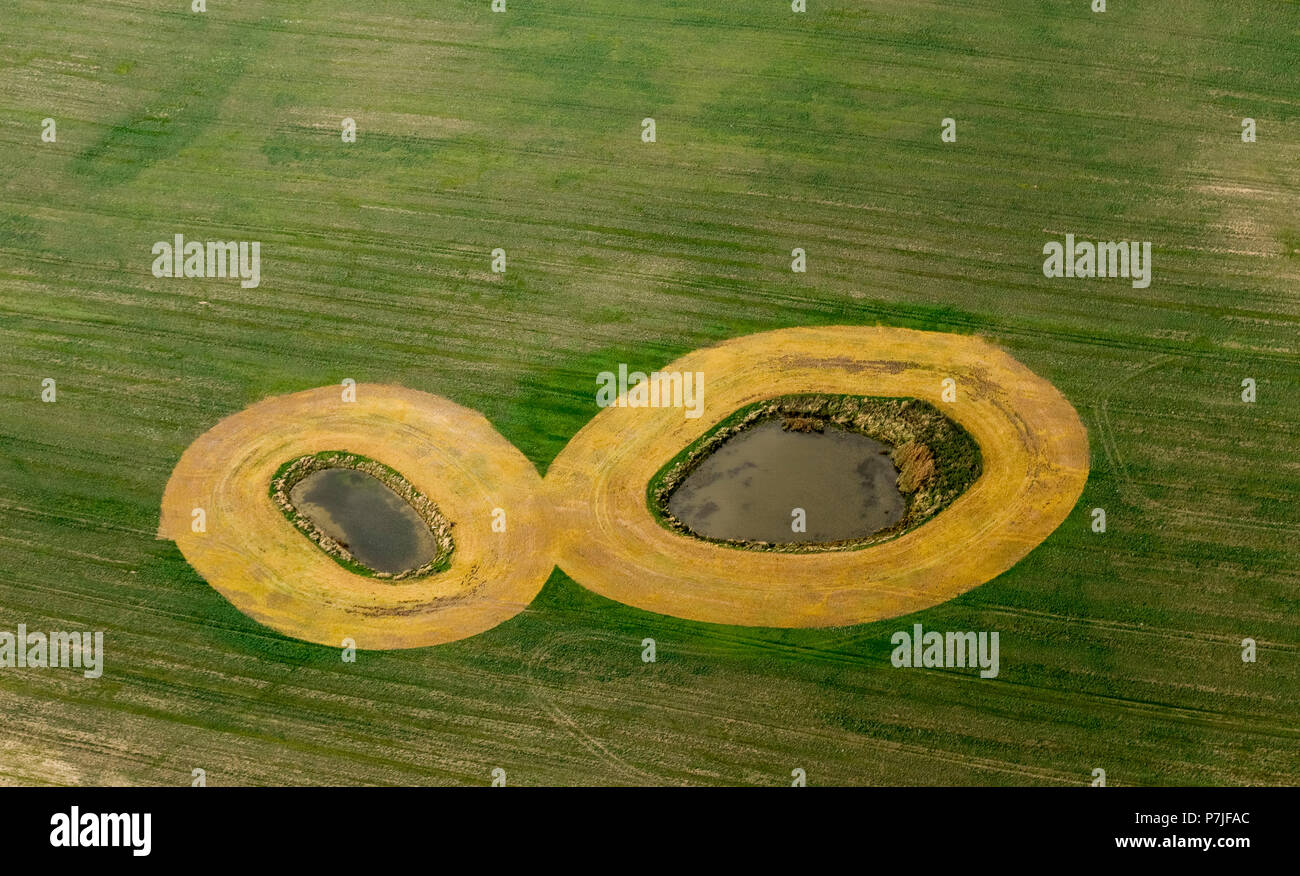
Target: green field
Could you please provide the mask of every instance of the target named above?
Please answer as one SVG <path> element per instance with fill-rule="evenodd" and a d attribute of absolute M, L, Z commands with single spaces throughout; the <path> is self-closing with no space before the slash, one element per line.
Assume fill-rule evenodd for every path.
<path fill-rule="evenodd" d="M 513 784 L 788 784 L 797 767 L 815 784 L 1077 784 L 1105 768 L 1109 784 L 1300 784 L 1300 5 L 1274 0 L 1111 0 L 1101 15 L 1085 0 L 812 0 L 800 15 L 784 0 L 511 0 L 504 15 L 476 2 L 210 0 L 200 15 L 184 0 L 6 0 L 0 21 L 0 629 L 104 630 L 103 678 L 68 670 L 0 669 L 0 783 L 188 785 L 196 767 L 214 784 L 487 784 L 498 766 Z M 624 362 L 647 372 L 694 348 L 748 332 L 810 324 L 883 324 L 985 335 L 1057 385 L 1089 428 L 1093 470 L 1079 506 L 1062 527 L 1011 571 L 949 603 L 900 619 L 824 631 L 724 627 L 681 621 L 605 601 L 556 571 L 529 610 L 485 634 L 441 647 L 358 655 L 290 640 L 243 617 L 155 535 L 163 486 L 185 447 L 220 419 L 266 396 L 353 379 L 435 392 L 483 413 L 542 470 L 595 411 L 596 374 Z M 890 635 L 916 622 L 928 629 L 1001 631 L 1001 675 L 892 667 Z M 1090 240 L 1152 240 L 1154 282 L 1044 278 L 1042 245 L 1069 232 Z M 262 281 L 155 279 L 150 246 L 179 233 L 193 240 L 260 240 Z M 807 249 L 808 273 L 790 272 L 792 248 Z M 488 268 L 494 247 L 509 253 L 505 276 Z M 957 119 L 957 143 L 940 142 L 942 118 Z M 1242 638 L 1259 641 L 1258 663 L 1241 661 Z M 1258 120 L 1258 143 L 1242 143 L 1242 118 Z M 341 143 L 342 118 L 357 119 L 357 143 Z M 1091 532 L 1091 508 L 1106 509 L 1108 532 Z M 657 143 L 640 141 L 642 118 L 656 119 Z M 641 662 L 644 637 L 657 639 L 658 662 Z M 57 380 L 58 402 L 41 402 L 42 379 Z M 1241 402 L 1242 379 L 1257 380 L 1258 402 Z M 43 118 L 57 119 L 57 142 L 41 142 Z"/>

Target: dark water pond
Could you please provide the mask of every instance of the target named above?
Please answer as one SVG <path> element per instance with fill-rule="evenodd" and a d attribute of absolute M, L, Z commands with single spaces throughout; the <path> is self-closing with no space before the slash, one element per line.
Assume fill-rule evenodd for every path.
<path fill-rule="evenodd" d="M 690 474 L 669 499 L 668 510 L 699 535 L 713 538 L 790 543 L 823 543 L 863 537 L 893 525 L 902 517 L 906 503 L 897 488 L 898 473 L 887 453 L 889 447 L 860 434 L 832 427 L 821 433 L 784 431 L 779 420 L 768 420 L 729 439 Z M 791 531 L 795 507 L 806 511 L 806 532 Z"/>
<path fill-rule="evenodd" d="M 437 550 L 437 544 L 427 525 L 407 502 L 375 477 L 353 469 L 335 468 L 312 472 L 290 490 L 290 498 L 296 508 L 331 537 L 344 544 L 357 560 L 374 571 L 398 573 L 417 568 L 433 559 Z"/>

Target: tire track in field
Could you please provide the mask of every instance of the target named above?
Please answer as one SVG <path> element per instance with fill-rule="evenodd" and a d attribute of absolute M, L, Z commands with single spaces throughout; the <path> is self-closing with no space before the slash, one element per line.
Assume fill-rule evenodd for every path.
<path fill-rule="evenodd" d="M 1240 640 L 1235 636 L 1211 634 L 1199 631 L 1104 619 L 1067 616 L 1056 613 L 1011 606 L 999 607 L 984 607 L 982 611 L 1013 617 L 1054 620 L 1066 626 L 1079 626 L 1114 632 L 1154 636 L 1167 639 L 1217 645 L 1222 644 L 1238 645 Z M 1274 650 L 1300 654 L 1300 644 L 1269 640 L 1257 640 L 1260 646 L 1267 646 L 1270 651 Z"/>
<path fill-rule="evenodd" d="M 530 681 L 529 690 L 535 694 L 555 724 L 612 769 L 637 781 L 654 781 L 657 777 L 629 763 L 609 749 L 605 744 L 588 732 L 560 706 L 556 699 L 551 695 L 549 686 L 540 679 L 534 670 L 550 658 L 554 649 L 570 642 L 587 642 L 593 639 L 614 639 L 613 635 L 598 636 L 576 633 L 562 633 L 549 639 L 540 648 L 533 650 L 521 664 Z"/>
<path fill-rule="evenodd" d="M 702 706 L 686 707 L 677 703 L 678 690 L 667 692 L 674 697 L 673 701 L 657 698 L 637 697 L 636 705 L 661 712 L 683 716 L 685 726 L 724 726 L 749 730 L 751 738 L 771 741 L 780 737 L 786 745 L 796 740 L 801 749 L 811 748 L 811 752 L 802 751 L 773 752 L 774 759 L 782 756 L 797 757 L 801 754 L 809 753 L 823 757 L 840 746 L 849 744 L 873 750 L 907 754 L 957 765 L 976 771 L 994 772 L 1068 785 L 1076 781 L 1076 774 L 1048 768 L 1028 766 L 997 759 L 957 753 L 929 746 L 886 739 L 864 733 L 820 727 L 792 729 L 786 724 L 760 720 L 750 717 L 737 717 L 737 707 L 732 699 L 720 696 L 714 696 L 716 705 L 712 708 Z M 848 767 L 858 762 L 856 758 L 850 758 L 844 765 Z M 697 695 L 693 701 L 699 703 L 703 699 Z"/>
<path fill-rule="evenodd" d="M 1154 499 L 1145 494 L 1133 478 L 1119 449 L 1109 414 L 1110 400 L 1117 390 L 1144 375 L 1151 374 L 1175 359 L 1172 355 L 1162 354 L 1154 357 L 1137 370 L 1112 384 L 1100 397 L 1096 406 L 1098 433 L 1110 467 L 1115 472 L 1121 495 L 1131 505 L 1180 521 L 1203 521 L 1222 526 L 1276 532 L 1300 531 L 1300 524 L 1290 524 L 1283 521 L 1255 520 L 1171 506 Z"/>

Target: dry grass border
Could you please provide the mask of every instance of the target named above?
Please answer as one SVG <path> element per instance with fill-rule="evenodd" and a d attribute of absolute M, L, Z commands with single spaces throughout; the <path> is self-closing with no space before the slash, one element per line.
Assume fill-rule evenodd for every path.
<path fill-rule="evenodd" d="M 482 633 L 525 609 L 554 567 L 553 543 L 539 475 L 533 465 L 481 415 L 440 397 L 395 386 L 357 384 L 355 402 L 342 402 L 339 387 L 326 387 L 266 399 L 217 423 L 185 450 L 164 491 L 159 535 L 174 540 L 192 566 L 244 614 L 287 635 L 333 647 L 349 637 L 362 649 L 419 648 Z M 436 500 L 441 511 L 455 524 L 456 547 L 447 570 L 425 577 L 394 582 L 346 570 L 297 531 L 268 497 L 268 485 L 283 461 L 343 447 L 400 471 L 416 490 Z M 193 532 L 190 517 L 195 506 L 206 510 L 206 533 Z M 506 532 L 492 531 L 494 508 L 506 511 Z"/>
<path fill-rule="evenodd" d="M 1075 410 L 1055 388 L 1000 349 L 977 337 L 879 327 L 788 328 L 739 338 L 689 353 L 660 371 L 696 371 L 705 374 L 704 413 L 699 419 L 687 419 L 680 408 L 603 408 L 563 449 L 544 479 L 555 519 L 561 568 L 577 581 L 605 597 L 648 610 L 696 621 L 770 627 L 843 626 L 902 615 L 946 601 L 997 576 L 1020 560 L 1065 520 L 1081 494 L 1090 467 L 1087 433 Z M 802 553 L 738 550 L 669 531 L 655 520 L 646 502 L 647 484 L 669 460 L 735 410 L 777 396 L 810 393 L 916 398 L 929 402 L 969 432 L 980 447 L 984 471 L 972 486 L 928 522 L 894 539 L 857 551 Z M 956 380 L 957 401 L 943 402 L 941 380 Z"/>
<path fill-rule="evenodd" d="M 365 649 L 435 645 L 483 632 L 524 610 L 557 562 L 577 581 L 599 594 L 639 608 L 697 621 L 772 627 L 842 626 L 897 616 L 941 603 L 984 583 L 1014 565 L 1059 526 L 1076 504 L 1088 475 L 1088 438 L 1077 413 L 1056 389 L 1003 351 L 976 337 L 876 327 L 791 328 L 738 338 L 685 355 L 663 371 L 700 371 L 706 376 L 703 417 L 688 420 L 678 408 L 604 408 L 570 441 L 542 480 L 528 460 L 480 415 L 436 396 L 392 386 L 359 384 L 356 403 L 342 403 L 335 386 L 264 400 L 220 422 L 187 448 L 166 487 L 159 535 L 175 541 L 194 568 L 246 615 L 291 636 L 337 647 L 346 636 Z M 926 524 L 870 549 L 843 552 L 783 553 L 736 550 L 672 532 L 656 522 L 646 503 L 647 484 L 664 464 L 732 412 L 771 397 L 807 393 L 916 398 L 929 402 L 969 432 L 979 446 L 984 471 L 974 484 Z M 456 524 L 456 550 L 447 572 L 405 582 L 382 581 L 346 571 L 301 535 L 267 497 L 267 484 L 284 460 L 344 446 L 400 471 Z M 195 534 L 190 525 L 192 508 L 206 508 L 208 531 Z M 955 403 L 941 400 L 941 381 L 951 376 L 958 386 Z M 493 532 L 492 509 L 507 509 L 507 532 Z"/>

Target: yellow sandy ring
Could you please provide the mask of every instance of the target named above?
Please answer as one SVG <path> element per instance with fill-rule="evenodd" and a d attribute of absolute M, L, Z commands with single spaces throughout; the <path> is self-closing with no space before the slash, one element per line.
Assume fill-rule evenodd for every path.
<path fill-rule="evenodd" d="M 480 414 L 439 397 L 394 386 L 359 384 L 355 402 L 343 402 L 341 386 L 327 387 L 267 399 L 223 420 L 188 447 L 164 489 L 159 536 L 174 540 L 191 565 L 245 615 L 290 636 L 339 648 L 348 637 L 361 649 L 410 648 L 444 643 L 480 633 L 519 613 L 532 601 L 554 566 L 550 528 L 542 501 L 541 479 L 533 465 Z M 279 465 L 305 454 L 342 449 L 373 458 L 397 470 L 453 523 L 454 550 L 449 568 L 426 578 L 392 581 L 356 574 L 345 569 L 294 528 L 269 498 L 270 481 Z M 506 532 L 492 532 L 493 509 L 505 510 Z M 193 509 L 204 509 L 206 532 L 192 531 Z"/>
<path fill-rule="evenodd" d="M 688 354 L 662 370 L 704 373 L 703 415 L 686 419 L 682 408 L 607 407 L 599 412 L 557 456 L 544 481 L 556 521 L 561 568 L 585 587 L 624 604 L 695 621 L 775 627 L 840 626 L 894 617 L 946 601 L 1004 573 L 1059 526 L 1077 502 L 1089 472 L 1088 434 L 1074 409 L 1056 389 L 1001 350 L 975 337 L 877 327 L 792 328 L 739 338 Z M 896 539 L 855 551 L 781 554 L 725 547 L 667 530 L 653 519 L 646 503 L 646 486 L 660 468 L 690 443 L 739 407 L 781 395 L 806 392 L 915 397 L 933 404 L 972 433 L 983 455 L 983 473 L 966 492 L 931 520 Z M 956 401 L 941 400 L 943 379 L 955 380 Z"/>

